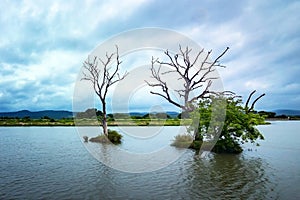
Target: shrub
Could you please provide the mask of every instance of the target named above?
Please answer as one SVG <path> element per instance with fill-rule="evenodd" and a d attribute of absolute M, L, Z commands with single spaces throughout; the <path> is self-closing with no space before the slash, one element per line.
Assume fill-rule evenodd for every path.
<path fill-rule="evenodd" d="M 193 137 L 192 136 L 187 134 L 182 134 L 184 135 L 179 135 L 175 136 L 175 139 L 171 145 L 172 146 L 174 146 L 180 148 L 188 148 L 191 144 L 193 140 Z"/>
<path fill-rule="evenodd" d="M 114 144 L 119 144 L 121 143 L 122 135 L 120 135 L 117 131 L 113 130 L 110 130 L 109 128 L 108 133 L 108 139 Z"/>
<path fill-rule="evenodd" d="M 110 142 L 114 144 L 119 144 L 121 143 L 122 135 L 120 135 L 117 131 L 113 130 L 110 130 L 109 128 L 108 133 L 108 137 L 106 137 L 103 133 L 102 135 L 98 135 L 97 137 L 92 138 L 91 137 L 89 141 L 93 142 L 104 143 L 108 143 Z"/>

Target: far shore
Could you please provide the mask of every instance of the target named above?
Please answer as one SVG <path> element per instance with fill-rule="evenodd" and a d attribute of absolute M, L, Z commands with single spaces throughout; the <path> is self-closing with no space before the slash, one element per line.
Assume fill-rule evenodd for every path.
<path fill-rule="evenodd" d="M 74 126 L 101 126 L 100 120 L 92 119 L 78 119 L 74 120 L 73 118 L 63 119 L 20 119 L 10 118 L 12 119 L 0 119 L 0 126 L 5 127 L 14 127 L 18 126 L 22 127 L 33 126 L 50 126 L 48 127 L 57 126 L 69 126 L 67 127 Z M 191 121 L 190 119 L 183 120 L 176 118 L 171 119 L 121 119 L 114 121 L 108 121 L 108 126 L 172 126 L 189 125 Z M 300 120 L 300 118 L 267 118 L 265 124 L 270 124 L 274 121 L 291 121 Z"/>
<path fill-rule="evenodd" d="M 8 127 L 15 126 L 70 126 L 101 126 L 101 122 L 99 120 L 95 119 L 77 119 L 75 120 L 71 118 L 67 118 L 69 119 L 61 119 L 57 120 L 53 119 L 0 119 L 0 126 L 4 126 Z M 190 120 L 172 119 L 119 119 L 121 120 L 112 121 L 108 121 L 108 126 L 177 126 L 190 124 Z"/>

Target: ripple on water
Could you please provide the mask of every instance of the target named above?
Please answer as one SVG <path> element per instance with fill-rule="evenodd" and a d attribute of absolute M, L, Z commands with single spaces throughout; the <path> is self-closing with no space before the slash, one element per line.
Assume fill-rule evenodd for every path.
<path fill-rule="evenodd" d="M 87 151 L 82 144 L 74 129 L 65 127 L 45 128 L 0 128 L 0 148 L 1 152 L 0 163 L 0 199 L 72 199 L 76 198 L 85 199 L 209 199 L 263 199 L 278 198 L 277 175 L 276 166 L 270 165 L 270 160 L 249 154 L 246 152 L 240 155 L 220 155 L 210 154 L 204 158 L 199 158 L 194 151 L 186 151 L 177 161 L 162 169 L 152 172 L 136 174 L 121 172 L 107 167 L 93 158 Z M 119 161 L 126 163 L 126 159 Z"/>

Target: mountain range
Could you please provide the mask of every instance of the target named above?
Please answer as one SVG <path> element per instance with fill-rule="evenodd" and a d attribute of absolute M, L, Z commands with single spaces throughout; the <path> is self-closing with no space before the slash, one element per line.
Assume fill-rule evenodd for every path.
<path fill-rule="evenodd" d="M 300 116 L 300 110 L 283 109 L 280 109 L 273 111 L 277 114 L 275 115 L 279 115 L 294 116 Z"/>
<path fill-rule="evenodd" d="M 46 116 L 50 118 L 57 119 L 67 118 L 71 118 L 73 117 L 73 113 L 69 111 L 64 111 L 58 110 L 60 111 L 52 110 L 48 110 L 38 111 L 34 112 L 26 110 L 20 110 L 22 111 L 10 112 L 0 112 L 0 117 L 18 117 L 20 118 L 29 117 L 32 119 L 39 119 Z"/>
<path fill-rule="evenodd" d="M 61 110 L 48 110 L 38 111 L 20 110 L 22 111 L 10 112 L 0 112 L 0 117 L 5 117 L 16 118 L 16 117 L 20 118 L 29 117 L 32 119 L 38 119 L 42 118 L 46 116 L 50 118 L 57 119 L 68 118 L 72 118 L 73 116 L 73 112 Z M 146 112 L 132 112 L 128 113 L 120 113 L 124 115 L 137 116 L 144 116 L 145 114 L 149 114 Z M 179 113 L 170 111 L 165 113 L 169 115 L 169 116 L 173 118 L 177 117 Z"/>

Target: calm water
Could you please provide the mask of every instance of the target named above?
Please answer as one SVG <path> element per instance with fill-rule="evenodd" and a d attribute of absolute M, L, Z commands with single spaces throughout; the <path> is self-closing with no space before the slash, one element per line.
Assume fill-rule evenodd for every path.
<path fill-rule="evenodd" d="M 261 141 L 261 147 L 245 146 L 246 150 L 240 155 L 217 155 L 211 154 L 205 158 L 200 158 L 191 150 L 186 151 L 177 161 L 162 169 L 146 173 L 126 173 L 107 167 L 97 160 L 90 154 L 82 143 L 74 127 L 0 127 L 0 199 L 217 199 L 300 199 L 300 193 L 299 187 L 300 181 L 300 122 L 292 121 L 285 122 L 275 122 L 271 125 L 258 127 L 265 136 L 265 141 Z M 131 145 L 128 139 L 124 149 Z M 119 159 L 120 163 L 126 163 L 126 160 Z"/>

